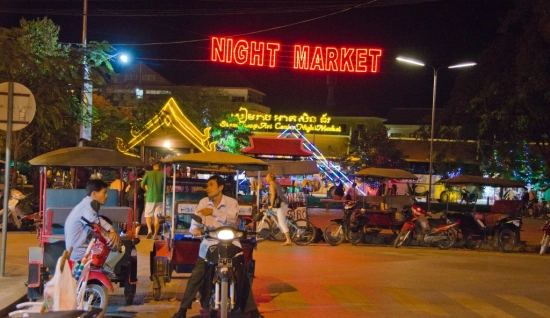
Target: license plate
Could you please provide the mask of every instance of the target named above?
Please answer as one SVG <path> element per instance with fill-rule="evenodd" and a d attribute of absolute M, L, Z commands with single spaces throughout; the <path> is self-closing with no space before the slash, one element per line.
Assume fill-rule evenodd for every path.
<path fill-rule="evenodd" d="M 218 264 L 220 266 L 232 266 L 232 259 L 230 258 L 220 258 Z"/>

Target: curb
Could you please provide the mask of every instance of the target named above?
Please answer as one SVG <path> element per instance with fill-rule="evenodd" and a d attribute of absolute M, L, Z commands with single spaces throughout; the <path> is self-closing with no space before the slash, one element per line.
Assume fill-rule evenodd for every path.
<path fill-rule="evenodd" d="M 9 313 L 15 311 L 16 309 L 16 305 L 20 303 L 28 301 L 27 294 L 25 294 L 11 304 L 4 308 L 0 308 L 0 317 L 9 317 Z"/>

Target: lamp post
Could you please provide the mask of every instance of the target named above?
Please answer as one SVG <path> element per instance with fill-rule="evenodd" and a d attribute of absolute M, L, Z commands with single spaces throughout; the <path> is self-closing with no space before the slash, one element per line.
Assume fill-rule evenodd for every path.
<path fill-rule="evenodd" d="M 437 77 L 438 71 L 443 67 L 435 67 L 416 60 L 404 57 L 396 57 L 398 61 L 423 67 L 428 66 L 433 69 L 433 94 L 432 103 L 431 124 L 430 141 L 429 164 L 429 186 L 427 198 L 427 208 L 429 212 L 431 209 L 431 200 L 432 186 L 433 164 L 433 149 L 434 133 L 435 111 L 436 101 L 437 81 Z M 470 62 L 458 64 L 445 67 L 449 69 L 457 68 L 470 67 L 476 65 L 476 63 Z"/>

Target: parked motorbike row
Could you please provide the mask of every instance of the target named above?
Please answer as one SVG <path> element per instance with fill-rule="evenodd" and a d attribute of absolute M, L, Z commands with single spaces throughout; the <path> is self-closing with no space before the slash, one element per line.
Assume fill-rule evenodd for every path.
<path fill-rule="evenodd" d="M 485 244 L 491 245 L 503 252 L 509 253 L 520 243 L 520 231 L 522 224 L 521 216 L 516 217 L 508 216 L 499 219 L 494 222 L 488 222 L 487 217 L 480 213 L 442 213 L 438 216 L 428 213 L 417 205 L 406 206 L 399 212 L 403 217 L 404 221 L 393 243 L 394 247 L 408 246 L 414 241 L 419 245 L 435 245 L 441 249 L 449 249 L 460 239 L 465 247 L 474 250 Z M 354 245 L 360 242 L 369 242 L 369 237 L 380 230 L 363 209 L 357 208 L 354 202 L 348 201 L 344 208 L 342 218 L 331 220 L 324 231 L 325 241 L 329 244 L 335 246 L 345 241 L 349 241 Z M 544 237 L 541 244 L 545 251 L 550 244 L 550 219 L 543 228 Z"/>

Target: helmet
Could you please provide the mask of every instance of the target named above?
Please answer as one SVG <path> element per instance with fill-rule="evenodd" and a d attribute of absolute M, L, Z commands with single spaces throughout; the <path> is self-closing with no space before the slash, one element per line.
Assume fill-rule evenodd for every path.
<path fill-rule="evenodd" d="M 424 210 L 418 206 L 414 205 L 413 207 L 412 205 L 412 210 L 414 215 L 418 217 L 418 216 L 425 215 L 427 214 L 425 210 Z"/>

